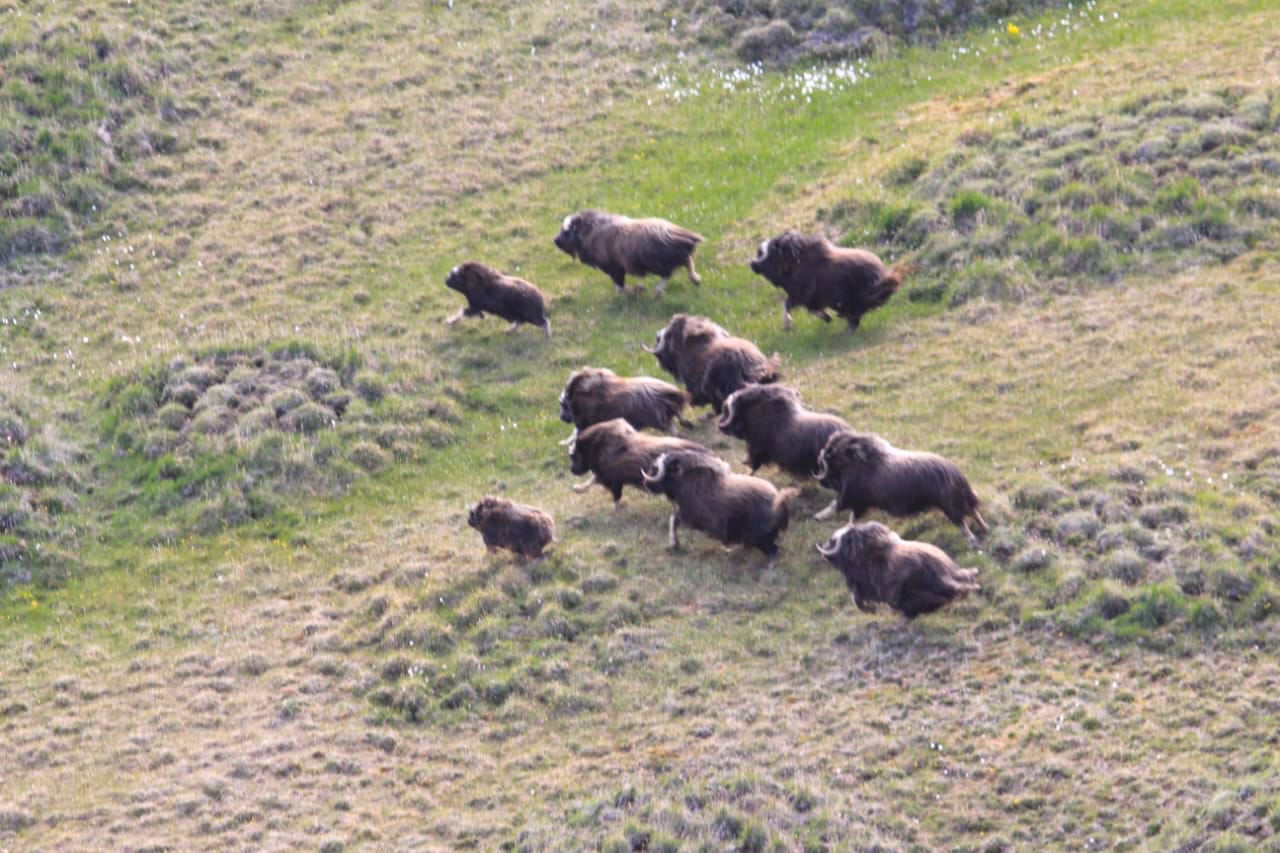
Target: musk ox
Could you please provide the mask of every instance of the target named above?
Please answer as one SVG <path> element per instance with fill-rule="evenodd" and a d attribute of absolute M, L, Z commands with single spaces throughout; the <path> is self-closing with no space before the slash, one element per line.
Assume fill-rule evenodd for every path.
<path fill-rule="evenodd" d="M 732 336 L 724 329 L 705 317 L 676 314 L 656 335 L 654 347 L 643 346 L 645 351 L 655 355 L 660 365 L 688 389 L 694 405 L 710 404 L 716 414 L 720 413 L 724 400 L 735 391 L 752 384 L 767 384 L 777 381 L 780 375 L 780 360 L 776 353 L 769 359 L 750 341 Z"/>
<path fill-rule="evenodd" d="M 541 327 L 547 336 L 552 334 L 546 314 L 546 299 L 539 289 L 528 281 L 503 274 L 479 262 L 468 262 L 452 268 L 445 281 L 446 286 L 464 295 L 468 304 L 445 321 L 451 326 L 465 316 L 480 316 L 488 312 L 511 322 L 508 332 L 515 330 L 521 322 Z"/>
<path fill-rule="evenodd" d="M 574 485 L 574 492 L 584 492 L 596 483 L 611 491 L 615 509 L 619 509 L 624 484 L 644 489 L 643 471 L 650 469 L 664 453 L 683 451 L 711 456 L 711 452 L 696 442 L 669 436 L 654 436 L 640 432 L 621 417 L 586 427 L 570 442 L 568 451 L 572 473 L 577 477 L 591 472 L 592 476 L 589 481 Z"/>
<path fill-rule="evenodd" d="M 855 604 L 863 612 L 874 612 L 881 601 L 900 612 L 908 619 L 937 610 L 952 601 L 978 589 L 976 569 L 959 568 L 944 551 L 928 543 L 904 540 L 882 524 L 873 522 L 862 524 L 849 524 L 835 532 L 825 544 L 816 546 L 818 552 L 843 574 Z"/>
<path fill-rule="evenodd" d="M 721 432 L 746 441 L 748 457 L 746 463 L 753 473 L 762 465 L 772 463 L 796 477 L 810 477 L 817 466 L 818 456 L 832 434 L 853 429 L 838 416 L 808 411 L 802 404 L 798 393 L 790 387 L 775 385 L 751 385 L 735 392 L 726 399 L 718 425 Z"/>
<path fill-rule="evenodd" d="M 701 281 L 694 268 L 693 255 L 697 245 L 704 240 L 702 236 L 665 220 L 657 218 L 632 219 L 624 216 L 588 209 L 566 217 L 554 242 L 558 248 L 587 265 L 599 269 L 610 276 L 619 292 L 625 291 L 625 276 L 658 275 L 660 280 L 655 293 L 662 294 L 670 277 L 676 269 L 683 267 L 694 284 L 699 285 Z"/>
<path fill-rule="evenodd" d="M 822 520 L 832 517 L 837 511 L 851 510 L 855 518 L 872 508 L 878 508 L 894 516 L 906 516 L 938 508 L 954 523 L 963 528 L 970 541 L 977 541 L 967 521 L 972 518 L 984 532 L 988 529 L 978 509 L 979 501 L 968 481 L 953 462 L 932 453 L 899 450 L 877 435 L 867 433 L 843 432 L 832 435 L 820 453 L 814 477 L 825 487 L 835 490 L 838 497 L 815 518 Z"/>
<path fill-rule="evenodd" d="M 659 379 L 647 377 L 624 378 L 605 368 L 582 368 L 571 375 L 560 396 L 560 419 L 575 426 L 574 434 L 588 426 L 616 418 L 622 418 L 637 429 L 651 428 L 667 432 L 671 431 L 676 420 L 686 427 L 693 426 L 681 416 L 688 401 L 687 393 Z"/>
<path fill-rule="evenodd" d="M 866 250 L 839 248 L 821 235 L 805 235 L 789 230 L 778 236 L 764 241 L 750 264 L 751 269 L 785 292 L 783 304 L 783 328 L 788 331 L 792 325 L 791 308 L 803 307 L 830 323 L 829 309 L 847 321 L 850 334 L 857 328 L 863 315 L 884 305 L 899 287 L 908 268 L 903 263 L 887 269 L 876 255 Z"/>
<path fill-rule="evenodd" d="M 491 551 L 499 547 L 509 549 L 524 558 L 540 558 L 546 546 L 554 540 L 555 526 L 552 517 L 544 511 L 499 497 L 487 496 L 469 509 L 468 524 L 480 532 L 487 548 Z"/>
<path fill-rule="evenodd" d="M 741 544 L 758 549 L 771 559 L 778 553 L 777 539 L 789 524 L 789 502 L 798 492 L 794 489 L 779 490 L 762 478 L 731 473 L 726 462 L 705 453 L 684 450 L 664 453 L 642 474 L 645 486 L 651 493 L 664 494 L 676 506 L 669 523 L 669 545 L 678 549 L 677 525 L 683 523 L 728 545 Z"/>

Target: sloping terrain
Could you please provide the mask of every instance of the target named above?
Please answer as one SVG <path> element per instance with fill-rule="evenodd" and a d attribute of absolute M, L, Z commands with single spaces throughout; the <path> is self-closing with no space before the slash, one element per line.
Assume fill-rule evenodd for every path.
<path fill-rule="evenodd" d="M 108 74 L 78 43 L 142 44 L 139 93 L 119 109 L 120 128 L 162 128 L 170 141 L 128 161 L 129 182 L 93 179 L 100 217 L 69 221 L 59 253 L 12 258 L 0 296 L 1 338 L 0 728 L 3 738 L 0 845 L 20 849 L 484 849 L 1267 848 L 1280 840 L 1278 608 L 1280 604 L 1280 326 L 1275 157 L 1280 130 L 1280 55 L 1267 39 L 1280 17 L 1266 2 L 1101 3 L 992 23 L 929 47 L 895 46 L 874 60 L 780 73 L 727 68 L 695 5 L 598 3 L 436 4 L 385 2 L 208 5 L 192 1 L 154 10 L 102 2 L 73 15 L 56 4 L 6 7 L 4 60 L 82 63 L 72 82 Z M 785 377 L 809 403 L 904 446 L 946 453 L 973 479 L 993 531 L 976 549 L 940 515 L 885 521 L 979 569 L 982 592 L 924 620 L 862 614 L 814 548 L 836 526 L 810 518 L 830 498 L 804 483 L 776 567 L 689 532 L 682 552 L 666 550 L 666 502 L 629 491 L 617 512 L 602 490 L 573 493 L 555 400 L 567 375 L 582 364 L 660 375 L 644 344 L 674 311 L 702 313 L 782 356 Z M 907 287 L 851 338 L 805 314 L 784 334 L 775 290 L 745 267 L 759 241 L 789 226 L 818 231 L 916 265 Z M 663 215 L 703 232 L 700 289 L 677 277 L 663 298 L 615 296 L 608 280 L 550 245 L 564 214 L 586 206 Z M 442 277 L 470 257 L 533 279 L 552 296 L 553 339 L 486 319 L 443 325 L 460 303 Z M 556 515 L 560 540 L 537 565 L 485 553 L 464 508 L 488 492 L 539 505 Z M 743 448 L 702 419 L 688 432 L 739 466 Z M 49 134 L 78 133 L 85 116 L 63 110 Z M 64 181 L 46 172 L 51 212 L 63 208 Z"/>

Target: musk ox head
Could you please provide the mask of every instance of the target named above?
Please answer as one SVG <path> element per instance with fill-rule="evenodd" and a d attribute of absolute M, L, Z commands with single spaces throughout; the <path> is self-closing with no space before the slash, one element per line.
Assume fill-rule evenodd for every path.
<path fill-rule="evenodd" d="M 830 562 L 840 568 L 840 563 L 859 564 L 875 553 L 883 551 L 892 545 L 894 534 L 885 526 L 876 521 L 860 524 L 851 523 L 834 532 L 825 543 L 815 546 L 819 553 Z"/>
<path fill-rule="evenodd" d="M 645 488 L 653 494 L 670 494 L 675 485 L 692 471 L 706 470 L 718 475 L 729 474 L 730 468 L 726 463 L 704 451 L 692 450 L 680 450 L 661 454 L 655 461 L 652 468 L 642 471 Z"/>
<path fill-rule="evenodd" d="M 694 349 L 704 346 L 713 340 L 730 336 L 727 331 L 706 317 L 677 314 L 672 316 L 666 325 L 656 333 L 654 346 L 641 345 L 645 351 L 654 355 L 663 369 L 672 375 L 681 378 L 680 364 L 682 358 Z"/>
<path fill-rule="evenodd" d="M 813 239 L 805 236 L 793 230 L 789 230 L 780 235 L 762 242 L 755 257 L 750 263 L 751 270 L 774 283 L 788 278 L 798 263 L 804 251 Z"/>
<path fill-rule="evenodd" d="M 775 422 L 788 418 L 800 405 L 799 394 L 789 387 L 773 384 L 763 385 L 750 385 L 735 392 L 726 399 L 717 425 L 722 432 L 735 438 L 746 439 L 747 424 L 755 420 L 764 420 Z"/>
<path fill-rule="evenodd" d="M 817 469 L 813 475 L 824 487 L 835 488 L 833 481 L 838 478 L 841 472 L 851 467 L 875 464 L 885 453 L 883 440 L 873 434 L 850 432 L 839 432 L 830 436 L 818 457 Z"/>
<path fill-rule="evenodd" d="M 553 241 L 557 248 L 576 259 L 582 251 L 583 243 L 592 230 L 598 213 L 593 210 L 583 210 L 565 217 L 559 232 Z"/>
<path fill-rule="evenodd" d="M 480 283 L 494 280 L 499 274 L 482 263 L 474 262 L 466 262 L 453 268 L 446 277 L 445 283 L 448 288 L 465 295 L 474 287 Z"/>
<path fill-rule="evenodd" d="M 559 398 L 560 406 L 560 419 L 567 423 L 574 423 L 574 400 L 580 395 L 595 393 L 599 389 L 607 385 L 617 375 L 612 371 L 605 368 L 583 368 L 571 374 Z"/>

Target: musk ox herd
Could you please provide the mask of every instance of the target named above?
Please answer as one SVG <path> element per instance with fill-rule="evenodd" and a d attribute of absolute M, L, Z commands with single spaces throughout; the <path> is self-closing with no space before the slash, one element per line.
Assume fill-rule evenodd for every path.
<path fill-rule="evenodd" d="M 814 518 L 822 521 L 848 510 L 851 518 L 815 549 L 842 574 L 857 608 L 871 613 L 881 602 L 911 620 L 978 589 L 975 569 L 961 568 L 938 546 L 903 539 L 882 524 L 857 520 L 872 509 L 897 518 L 937 510 L 962 529 L 972 543 L 987 530 L 975 491 L 956 463 L 932 453 L 897 449 L 881 436 L 857 430 L 839 416 L 807 409 L 798 391 L 781 383 L 780 356 L 767 356 L 751 341 L 735 336 L 707 317 L 677 313 L 656 333 L 653 346 L 642 345 L 678 385 L 649 377 L 624 377 L 605 367 L 585 367 L 570 374 L 560 395 L 560 419 L 574 428 L 565 441 L 572 475 L 589 478 L 572 486 L 580 494 L 599 484 L 611 494 L 614 510 L 620 510 L 624 486 L 667 498 L 672 507 L 668 522 L 669 547 L 680 548 L 678 529 L 683 524 L 725 545 L 759 550 L 772 565 L 800 489 L 777 487 L 756 472 L 767 465 L 794 479 L 831 490 L 835 496 Z M 762 242 L 749 268 L 783 291 L 783 329 L 791 329 L 793 308 L 804 308 L 827 322 L 838 315 L 854 333 L 864 315 L 886 304 L 902 284 L 908 265 L 887 266 L 871 251 L 837 247 L 824 237 L 788 231 Z M 553 244 L 571 257 L 608 275 L 619 292 L 626 291 L 626 277 L 658 276 L 660 296 L 673 273 L 683 267 L 694 285 L 701 284 L 692 257 L 703 236 L 660 218 L 635 218 L 585 209 L 565 218 Z M 451 269 L 445 285 L 463 294 L 468 303 L 446 322 L 489 313 L 511 322 L 510 332 L 525 322 L 550 334 L 546 297 L 533 284 L 473 261 Z M 491 495 L 470 508 L 468 523 L 480 532 L 488 549 L 507 548 L 524 559 L 540 559 L 555 540 L 554 521 L 543 511 Z M 720 433 L 745 442 L 747 473 L 737 473 L 708 447 L 673 432 L 694 429 L 685 410 L 710 405 Z"/>

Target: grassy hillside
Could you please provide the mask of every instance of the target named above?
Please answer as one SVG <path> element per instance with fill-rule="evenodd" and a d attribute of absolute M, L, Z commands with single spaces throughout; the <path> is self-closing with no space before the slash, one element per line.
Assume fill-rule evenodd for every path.
<path fill-rule="evenodd" d="M 11 83 L 0 101 L 20 137 L 76 138 L 106 110 L 125 128 L 161 128 L 171 142 L 105 171 L 106 149 L 76 168 L 102 205 L 81 221 L 54 159 L 13 148 L 23 187 L 42 186 L 51 220 L 22 215 L 8 189 L 5 226 L 59 234 L 58 255 L 9 252 L 0 297 L 0 440 L 8 446 L 0 472 L 0 728 L 6 737 L 0 847 L 348 847 L 528 849 L 1264 848 L 1280 840 L 1276 609 L 1280 600 L 1277 242 L 1280 57 L 1267 40 L 1280 18 L 1265 2 L 1166 4 L 1100 3 L 990 23 L 930 47 L 897 43 L 874 59 L 780 72 L 728 68 L 695 4 L 673 17 L 671 4 L 166 4 L 162 11 L 93 3 L 74 16 L 56 4 L 7 8 L 1 59 L 45 107 L 28 109 Z M 829 497 L 806 483 L 776 568 L 690 533 L 681 553 L 666 550 L 666 503 L 630 492 L 615 513 L 603 491 L 573 494 L 555 401 L 566 375 L 585 363 L 659 375 L 642 345 L 676 310 L 703 313 L 774 352 L 807 402 L 908 447 L 933 449 L 961 462 L 983 499 L 993 534 L 977 549 L 938 515 L 891 523 L 980 569 L 981 594 L 915 623 L 860 613 L 813 547 L 836 526 L 810 519 Z M 804 314 L 783 334 L 777 292 L 745 268 L 757 242 L 789 226 L 816 230 L 917 266 L 905 290 L 850 338 Z M 677 277 L 663 297 L 617 298 L 604 275 L 571 262 L 550 244 L 563 215 L 584 206 L 663 215 L 703 232 L 701 289 Z M 441 283 L 452 265 L 472 257 L 532 279 L 552 295 L 553 340 L 488 319 L 443 326 L 460 303 Z M 537 566 L 487 554 L 465 523 L 465 505 L 488 492 L 543 506 L 557 517 L 560 542 Z M 110 61 L 80 49 L 99 33 L 113 45 L 138 44 L 139 92 L 110 90 Z M 703 420 L 690 432 L 738 464 L 744 451 Z"/>

